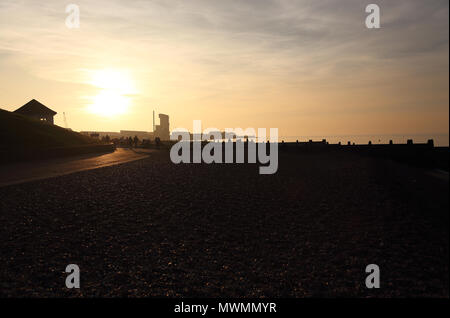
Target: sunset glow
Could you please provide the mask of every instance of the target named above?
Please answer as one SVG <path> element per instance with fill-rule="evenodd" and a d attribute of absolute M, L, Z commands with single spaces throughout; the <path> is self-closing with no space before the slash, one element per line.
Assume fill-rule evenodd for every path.
<path fill-rule="evenodd" d="M 190 127 L 194 119 L 202 120 L 206 127 L 278 127 L 280 138 L 287 140 L 304 140 L 309 136 L 357 136 L 366 135 L 409 136 L 413 134 L 424 135 L 423 139 L 442 134 L 448 139 L 449 111 L 448 52 L 448 1 L 436 1 L 430 6 L 419 0 L 384 1 L 379 3 L 382 13 L 380 29 L 367 29 L 365 4 L 359 0 L 331 1 L 326 5 L 307 0 L 215 1 L 198 0 L 140 1 L 137 6 L 121 0 L 77 1 L 80 11 L 80 27 L 71 29 L 65 23 L 68 15 L 58 0 L 48 0 L 45 7 L 34 1 L 26 0 L 22 6 L 11 0 L 2 0 L 0 6 L 0 67 L 1 107 L 12 111 L 34 97 L 56 110 L 55 124 L 64 126 L 63 111 L 73 130 L 118 131 L 122 129 L 150 130 L 153 110 L 170 115 L 171 128 Z"/>

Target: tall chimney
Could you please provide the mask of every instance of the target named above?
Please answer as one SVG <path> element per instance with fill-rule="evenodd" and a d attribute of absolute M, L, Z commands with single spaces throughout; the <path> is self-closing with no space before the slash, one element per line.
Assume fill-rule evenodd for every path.
<path fill-rule="evenodd" d="M 153 132 L 155 132 L 155 112 L 153 109 Z"/>

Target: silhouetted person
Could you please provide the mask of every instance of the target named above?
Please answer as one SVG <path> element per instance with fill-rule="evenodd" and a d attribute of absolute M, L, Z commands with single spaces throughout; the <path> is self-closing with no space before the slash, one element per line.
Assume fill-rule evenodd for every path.
<path fill-rule="evenodd" d="M 137 148 L 139 140 L 137 136 L 135 136 L 133 140 L 134 144 L 134 147 Z"/>

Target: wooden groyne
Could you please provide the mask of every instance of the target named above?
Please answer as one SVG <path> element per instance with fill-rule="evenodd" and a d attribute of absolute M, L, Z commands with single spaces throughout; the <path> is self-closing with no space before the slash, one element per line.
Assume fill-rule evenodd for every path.
<path fill-rule="evenodd" d="M 387 144 L 374 144 L 370 141 L 366 144 L 356 144 L 349 141 L 344 144 L 340 142 L 336 144 L 330 144 L 324 139 L 320 141 L 292 142 L 286 143 L 282 141 L 279 146 L 280 152 L 311 153 L 337 151 L 345 151 L 365 155 L 390 159 L 418 166 L 432 168 L 437 168 L 449 171 L 448 154 L 449 147 L 435 147 L 433 139 L 428 140 L 426 143 L 414 143 L 412 139 L 407 140 L 406 144 L 395 144 L 392 140 Z"/>

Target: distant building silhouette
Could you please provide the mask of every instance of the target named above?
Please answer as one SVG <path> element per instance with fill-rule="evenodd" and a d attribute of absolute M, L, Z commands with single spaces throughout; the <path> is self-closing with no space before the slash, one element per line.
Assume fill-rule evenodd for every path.
<path fill-rule="evenodd" d="M 120 132 L 114 132 L 108 131 L 110 132 L 94 131 L 81 131 L 82 134 L 89 135 L 96 134 L 100 138 L 107 136 L 111 138 L 127 138 L 131 137 L 132 138 L 137 137 L 141 140 L 154 140 L 158 138 L 162 141 L 166 141 L 170 140 L 169 121 L 169 116 L 165 114 L 159 114 L 160 121 L 160 125 L 156 125 L 153 132 L 142 131 L 128 130 L 120 130 Z"/>
<path fill-rule="evenodd" d="M 34 99 L 33 99 L 16 110 L 14 112 L 25 116 L 52 124 L 54 124 L 54 117 L 57 113 L 41 103 Z"/>
<path fill-rule="evenodd" d="M 140 139 L 153 139 L 153 135 L 149 132 L 143 131 L 125 130 L 120 130 L 120 136 L 123 137 L 130 137 L 134 138 L 135 136 L 139 138 Z"/>

